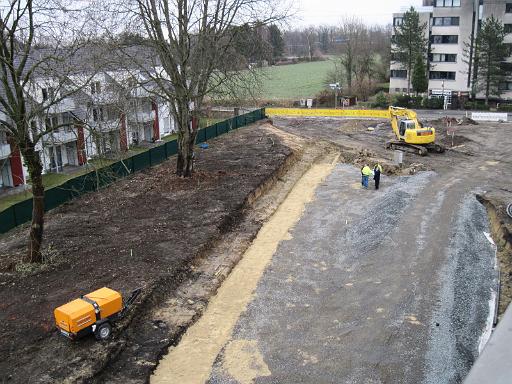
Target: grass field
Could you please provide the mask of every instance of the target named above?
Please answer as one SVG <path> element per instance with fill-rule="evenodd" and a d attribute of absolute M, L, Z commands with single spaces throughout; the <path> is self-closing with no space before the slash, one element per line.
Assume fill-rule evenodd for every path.
<path fill-rule="evenodd" d="M 264 69 L 266 78 L 263 82 L 262 89 L 261 98 L 266 99 L 296 99 L 312 97 L 319 92 L 326 88 L 326 78 L 328 73 L 334 69 L 334 62 L 331 60 L 322 61 L 270 67 Z"/>

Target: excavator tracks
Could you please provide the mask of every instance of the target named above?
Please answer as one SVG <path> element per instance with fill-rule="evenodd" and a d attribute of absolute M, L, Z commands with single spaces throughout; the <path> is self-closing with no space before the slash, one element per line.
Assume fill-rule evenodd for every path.
<path fill-rule="evenodd" d="M 418 145 L 406 143 L 402 141 L 391 141 L 387 143 L 385 148 L 395 150 L 401 150 L 405 152 L 417 154 L 421 156 L 426 156 L 429 152 L 442 153 L 445 151 L 444 147 L 438 144 Z"/>

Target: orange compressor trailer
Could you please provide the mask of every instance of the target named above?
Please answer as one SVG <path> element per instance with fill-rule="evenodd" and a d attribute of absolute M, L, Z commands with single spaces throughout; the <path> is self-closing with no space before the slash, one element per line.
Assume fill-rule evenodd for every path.
<path fill-rule="evenodd" d="M 93 333 L 98 340 L 106 340 L 111 336 L 112 330 L 112 323 L 123 316 L 128 307 L 136 298 L 141 290 L 140 288 L 133 291 L 129 299 L 124 303 L 120 293 L 107 287 L 104 287 L 58 307 L 54 310 L 55 322 L 58 329 L 61 334 L 71 339 L 79 338 L 88 334 Z"/>

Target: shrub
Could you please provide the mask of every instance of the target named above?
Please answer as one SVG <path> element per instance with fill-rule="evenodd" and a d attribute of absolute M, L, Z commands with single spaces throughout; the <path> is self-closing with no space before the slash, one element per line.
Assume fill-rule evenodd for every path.
<path fill-rule="evenodd" d="M 402 95 L 395 95 L 395 96 L 393 100 L 393 106 L 399 107 L 408 108 L 411 106 L 411 97 L 408 95 L 404 95 L 406 94 Z"/>
<path fill-rule="evenodd" d="M 499 111 L 508 112 L 512 112 L 512 104 L 500 104 L 498 108 Z"/>
<path fill-rule="evenodd" d="M 420 96 L 412 96 L 410 102 L 410 106 L 415 109 L 417 109 L 422 108 L 423 104 L 423 98 Z"/>
<path fill-rule="evenodd" d="M 317 107 L 334 107 L 334 91 L 330 90 L 324 90 L 315 95 L 315 103 Z"/>
<path fill-rule="evenodd" d="M 486 106 L 484 102 L 478 101 L 470 101 L 472 102 L 467 102 L 464 107 L 465 109 L 470 110 L 482 110 L 487 111 L 489 110 L 489 106 Z"/>
<path fill-rule="evenodd" d="M 377 93 L 375 101 L 372 105 L 372 108 L 382 108 L 384 109 L 389 107 L 389 103 L 388 98 L 385 93 L 381 91 L 382 92 Z"/>
<path fill-rule="evenodd" d="M 444 103 L 444 102 L 443 98 L 437 97 L 430 97 L 432 98 L 425 97 L 423 100 L 423 107 L 429 109 L 443 109 Z"/>

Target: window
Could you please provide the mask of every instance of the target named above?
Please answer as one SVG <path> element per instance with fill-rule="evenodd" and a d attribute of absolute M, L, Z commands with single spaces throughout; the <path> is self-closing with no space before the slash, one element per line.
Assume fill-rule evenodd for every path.
<path fill-rule="evenodd" d="M 52 100 L 54 99 L 54 88 L 50 87 L 46 88 L 42 88 L 42 93 L 43 101 L 45 101 L 49 99 Z"/>
<path fill-rule="evenodd" d="M 499 90 L 504 91 L 512 91 L 512 82 L 504 82 L 499 84 Z"/>
<path fill-rule="evenodd" d="M 512 63 L 507 62 L 504 62 L 500 63 L 500 69 L 505 72 L 507 72 L 507 74 L 511 74 L 512 72 Z"/>
<path fill-rule="evenodd" d="M 436 0 L 435 2 L 435 6 L 438 7 L 458 7 L 461 5 L 461 1 L 459 0 Z"/>
<path fill-rule="evenodd" d="M 53 116 L 55 117 L 47 118 L 46 118 L 45 122 L 45 126 L 46 130 L 53 130 L 54 132 L 58 132 L 59 130 L 58 125 L 59 125 L 57 116 Z"/>
<path fill-rule="evenodd" d="M 396 52 L 392 52 L 390 56 L 391 61 L 399 61 L 400 59 L 400 54 Z"/>
<path fill-rule="evenodd" d="M 120 114 L 118 110 L 115 108 L 111 106 L 106 108 L 106 116 L 108 121 L 112 121 L 116 120 L 120 118 Z"/>
<path fill-rule="evenodd" d="M 401 90 L 401 88 L 395 88 L 395 90 L 394 88 L 395 92 L 400 92 Z"/>
<path fill-rule="evenodd" d="M 431 54 L 430 57 L 430 61 L 433 62 L 456 62 L 457 58 L 457 55 L 455 54 Z"/>
<path fill-rule="evenodd" d="M 432 35 L 431 38 L 431 43 L 434 44 L 458 44 L 458 35 Z"/>
<path fill-rule="evenodd" d="M 507 53 L 507 56 L 512 56 L 512 44 L 510 43 L 506 43 L 503 45 L 505 45 Z"/>
<path fill-rule="evenodd" d="M 512 33 L 512 24 L 504 24 L 504 32 L 508 34 L 508 33 Z"/>
<path fill-rule="evenodd" d="M 96 122 L 104 121 L 103 116 L 103 108 L 99 107 L 101 108 L 93 108 L 92 113 L 93 111 L 93 121 Z"/>
<path fill-rule="evenodd" d="M 401 26 L 403 23 L 403 17 L 395 17 L 393 20 L 393 26 Z"/>
<path fill-rule="evenodd" d="M 391 70 L 391 78 L 407 78 L 407 70 Z"/>
<path fill-rule="evenodd" d="M 512 13 L 512 3 L 506 3 L 506 8 L 505 12 L 508 13 Z"/>
<path fill-rule="evenodd" d="M 433 25 L 436 26 L 459 26 L 460 21 L 460 17 L 434 17 L 433 20 Z"/>
<path fill-rule="evenodd" d="M 72 132 L 73 124 L 72 124 L 74 119 L 73 118 L 72 114 L 68 112 L 66 112 L 62 114 L 62 119 L 64 127 L 65 132 Z"/>
<path fill-rule="evenodd" d="M 130 88 L 135 88 L 137 85 L 137 80 L 134 76 L 130 77 L 127 81 L 127 86 Z"/>
<path fill-rule="evenodd" d="M 435 80 L 455 80 L 456 74 L 455 72 L 437 71 L 430 71 L 429 76 L 430 79 Z"/>
<path fill-rule="evenodd" d="M 91 85 L 91 94 L 97 94 L 101 93 L 101 86 L 99 81 L 95 82 L 92 82 Z"/>

